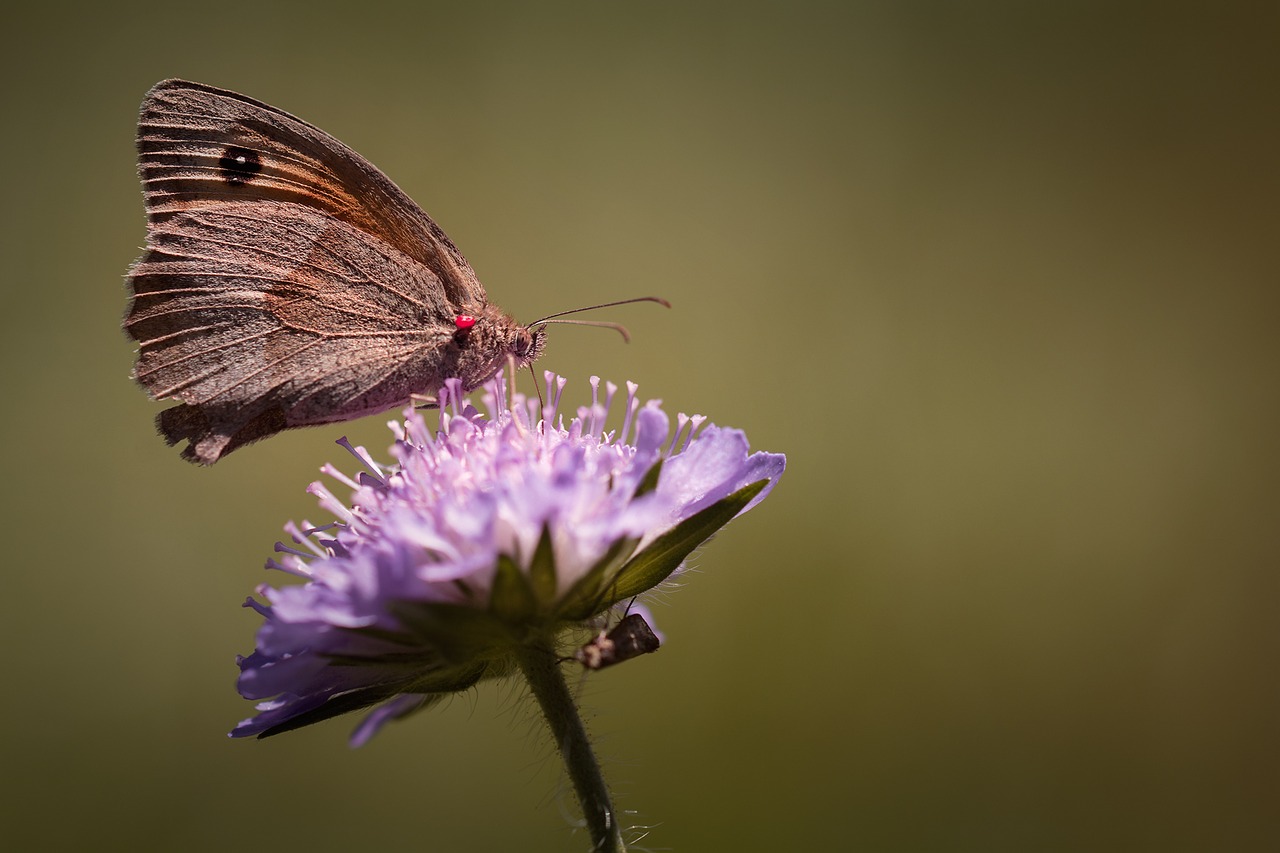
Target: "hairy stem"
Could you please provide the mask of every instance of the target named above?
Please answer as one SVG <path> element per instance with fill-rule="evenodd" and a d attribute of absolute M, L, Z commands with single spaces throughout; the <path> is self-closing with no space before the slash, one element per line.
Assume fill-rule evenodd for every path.
<path fill-rule="evenodd" d="M 520 667 L 549 725 L 573 785 L 593 843 L 593 850 L 602 853 L 621 853 L 626 850 L 607 787 L 573 697 L 565 680 L 550 637 L 521 647 L 518 653 Z"/>

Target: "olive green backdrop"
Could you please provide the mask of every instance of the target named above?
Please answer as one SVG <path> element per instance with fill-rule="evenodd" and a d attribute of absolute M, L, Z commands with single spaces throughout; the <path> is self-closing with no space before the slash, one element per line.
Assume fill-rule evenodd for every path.
<path fill-rule="evenodd" d="M 184 463 L 153 434 L 154 405 L 128 379 L 132 346 L 119 331 L 124 273 L 145 239 L 132 142 L 137 105 L 155 80 L 176 75 L 246 92 L 324 127 L 378 164 L 450 232 L 499 303 L 522 319 L 606 299 L 659 293 L 675 304 L 610 310 L 634 332 L 630 346 L 599 330 L 556 327 L 544 363 L 576 381 L 596 372 L 748 432 L 755 447 L 788 453 L 790 467 L 775 495 L 701 552 L 681 588 L 655 605 L 668 644 L 657 654 L 589 678 L 582 697 L 629 825 L 652 827 L 646 850 L 1253 851 L 1280 834 L 1280 452 L 1278 14 L 1174 11 L 1172 4 L 702 4 L 592 1 L 525 4 L 123 3 L 6 13 L 3 236 L 4 684 L 0 824 L 8 850 L 585 850 L 552 746 L 518 685 L 487 686 L 348 750 L 349 718 L 263 742 L 229 742 L 223 734 L 251 708 L 234 693 L 234 654 L 250 651 L 257 619 L 242 608 L 286 519 L 320 516 L 304 490 L 343 432 L 379 451 L 389 443 L 383 417 L 280 436 L 205 471 Z"/>

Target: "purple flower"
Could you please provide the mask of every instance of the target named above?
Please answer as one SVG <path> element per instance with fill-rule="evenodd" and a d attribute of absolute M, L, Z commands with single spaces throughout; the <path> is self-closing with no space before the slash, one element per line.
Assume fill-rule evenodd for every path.
<path fill-rule="evenodd" d="M 686 557 L 728 521 L 762 501 L 782 473 L 786 461 L 780 454 L 749 453 L 745 434 L 679 414 L 674 434 L 657 400 L 641 406 L 630 382 L 620 428 L 607 432 L 605 426 L 617 388 L 608 382 L 601 404 L 599 379 L 591 377 L 593 401 L 566 424 L 556 413 L 565 380 L 547 373 L 547 406 L 518 395 L 508 404 L 500 376 L 485 388 L 486 417 L 466 402 L 455 382 L 442 393 L 439 430 L 432 434 L 417 411 L 407 412 L 403 425 L 393 422 L 395 466 L 382 466 L 340 440 L 367 468 L 353 481 L 327 465 L 323 471 L 355 490 L 348 508 L 317 481 L 309 489 L 338 521 L 323 527 L 285 527 L 301 550 L 276 543 L 282 558 L 267 565 L 303 577 L 304 584 L 258 590 L 268 603 L 246 602 L 264 617 L 253 654 L 240 659 L 239 693 L 259 702 L 257 715 L 236 727 L 231 736 L 269 736 L 351 711 L 373 708 L 351 737 L 354 746 L 365 742 L 382 726 L 487 678 L 506 675 L 515 669 L 513 650 L 529 642 L 600 628 L 601 617 L 677 573 Z"/>

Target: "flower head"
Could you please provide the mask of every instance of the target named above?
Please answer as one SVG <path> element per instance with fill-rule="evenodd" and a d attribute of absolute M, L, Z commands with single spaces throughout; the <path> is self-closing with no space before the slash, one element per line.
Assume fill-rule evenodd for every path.
<path fill-rule="evenodd" d="M 300 550 L 277 543 L 284 557 L 267 565 L 300 576 L 304 584 L 258 590 L 267 603 L 247 602 L 264 617 L 253 654 L 240 659 L 239 691 L 258 701 L 258 714 L 237 726 L 232 736 L 271 735 L 354 710 L 372 708 L 351 739 L 358 746 L 389 720 L 405 716 L 483 679 L 510 673 L 518 646 L 595 626 L 601 616 L 678 572 L 687 556 L 722 526 L 763 499 L 784 470 L 784 456 L 750 451 L 744 434 L 680 414 L 674 431 L 656 400 L 642 406 L 630 382 L 620 428 L 605 431 L 617 387 L 591 378 L 592 404 L 566 422 L 556 415 L 565 381 L 547 373 L 547 406 L 517 395 L 508 403 L 500 376 L 485 387 L 486 417 L 463 398 L 460 385 L 450 382 L 441 397 L 439 427 L 433 434 L 415 410 L 393 425 L 395 466 L 383 466 L 341 441 L 367 468 L 353 481 L 327 465 L 324 471 L 355 490 L 349 507 L 318 482 L 309 489 L 338 521 L 325 527 L 286 526 Z"/>

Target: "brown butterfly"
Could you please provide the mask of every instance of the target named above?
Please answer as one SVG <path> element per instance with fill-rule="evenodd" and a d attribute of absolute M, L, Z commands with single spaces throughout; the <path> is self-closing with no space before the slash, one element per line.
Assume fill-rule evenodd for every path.
<path fill-rule="evenodd" d="M 149 223 L 146 252 L 129 270 L 131 303 L 123 326 L 140 345 L 134 376 L 153 398 L 181 401 L 160 413 L 156 424 L 169 444 L 188 441 L 183 457 L 207 465 L 242 445 L 292 427 L 346 420 L 436 395 L 446 378 L 458 377 L 468 391 L 484 383 L 506 364 L 525 366 L 541 354 L 547 317 L 524 327 L 490 302 L 470 265 L 447 236 L 406 194 L 356 152 L 317 128 L 278 109 L 236 93 L 192 82 L 166 79 L 152 88 L 142 104 L 136 143 Z"/>

